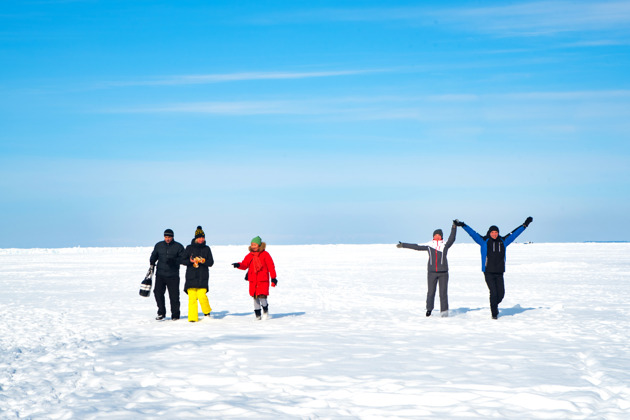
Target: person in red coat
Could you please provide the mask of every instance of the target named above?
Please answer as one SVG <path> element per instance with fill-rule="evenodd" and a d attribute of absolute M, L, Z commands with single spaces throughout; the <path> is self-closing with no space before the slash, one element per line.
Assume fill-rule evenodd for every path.
<path fill-rule="evenodd" d="M 262 318 L 269 319 L 267 298 L 269 294 L 270 278 L 272 288 L 277 285 L 276 273 L 273 260 L 270 255 L 266 250 L 266 243 L 262 242 L 261 238 L 258 236 L 251 240 L 250 251 L 245 257 L 241 263 L 233 263 L 233 267 L 243 270 L 249 270 L 245 278 L 249 283 L 249 292 L 254 300 L 254 312 L 257 320 Z"/>

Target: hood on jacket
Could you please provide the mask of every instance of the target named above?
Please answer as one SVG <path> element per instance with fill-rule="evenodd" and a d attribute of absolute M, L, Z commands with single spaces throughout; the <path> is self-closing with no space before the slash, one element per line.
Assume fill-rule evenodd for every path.
<path fill-rule="evenodd" d="M 265 251 L 266 247 L 266 243 L 264 242 L 262 242 L 258 249 L 258 253 L 259 252 Z M 251 252 L 253 252 L 251 246 L 249 246 L 248 249 Z"/>

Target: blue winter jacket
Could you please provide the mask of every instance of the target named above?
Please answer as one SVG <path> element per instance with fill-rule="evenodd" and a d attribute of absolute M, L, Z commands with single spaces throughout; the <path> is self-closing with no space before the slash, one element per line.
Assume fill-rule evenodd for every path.
<path fill-rule="evenodd" d="M 480 245 L 482 264 L 482 272 L 502 273 L 505 272 L 505 267 L 506 255 L 505 251 L 506 247 L 512 243 L 526 228 L 523 224 L 504 237 L 498 236 L 496 240 L 492 239 L 489 234 L 482 236 L 467 225 L 464 225 L 463 228 L 471 237 L 476 243 Z"/>

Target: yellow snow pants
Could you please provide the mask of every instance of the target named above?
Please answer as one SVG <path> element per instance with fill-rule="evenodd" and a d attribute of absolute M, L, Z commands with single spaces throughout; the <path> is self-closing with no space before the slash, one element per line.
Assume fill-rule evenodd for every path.
<path fill-rule="evenodd" d="M 187 291 L 189 299 L 188 314 L 188 322 L 194 322 L 198 321 L 198 308 L 197 301 L 199 301 L 203 314 L 209 314 L 212 310 L 210 306 L 209 301 L 206 294 L 208 289 L 202 288 L 197 289 L 195 288 L 188 288 Z"/>

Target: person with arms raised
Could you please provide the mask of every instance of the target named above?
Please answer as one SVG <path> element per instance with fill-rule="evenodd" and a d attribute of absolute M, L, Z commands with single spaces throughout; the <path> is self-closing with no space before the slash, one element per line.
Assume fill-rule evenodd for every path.
<path fill-rule="evenodd" d="M 463 228 L 480 247 L 482 263 L 482 269 L 489 292 L 489 296 L 492 319 L 497 319 L 499 314 L 498 307 L 505 295 L 504 277 L 506 258 L 506 249 L 529 225 L 533 221 L 533 217 L 527 217 L 524 223 L 516 228 L 510 233 L 504 237 L 500 236 L 498 227 L 494 225 L 490 226 L 486 235 L 482 236 L 463 222 L 456 220 L 455 223 Z"/>

